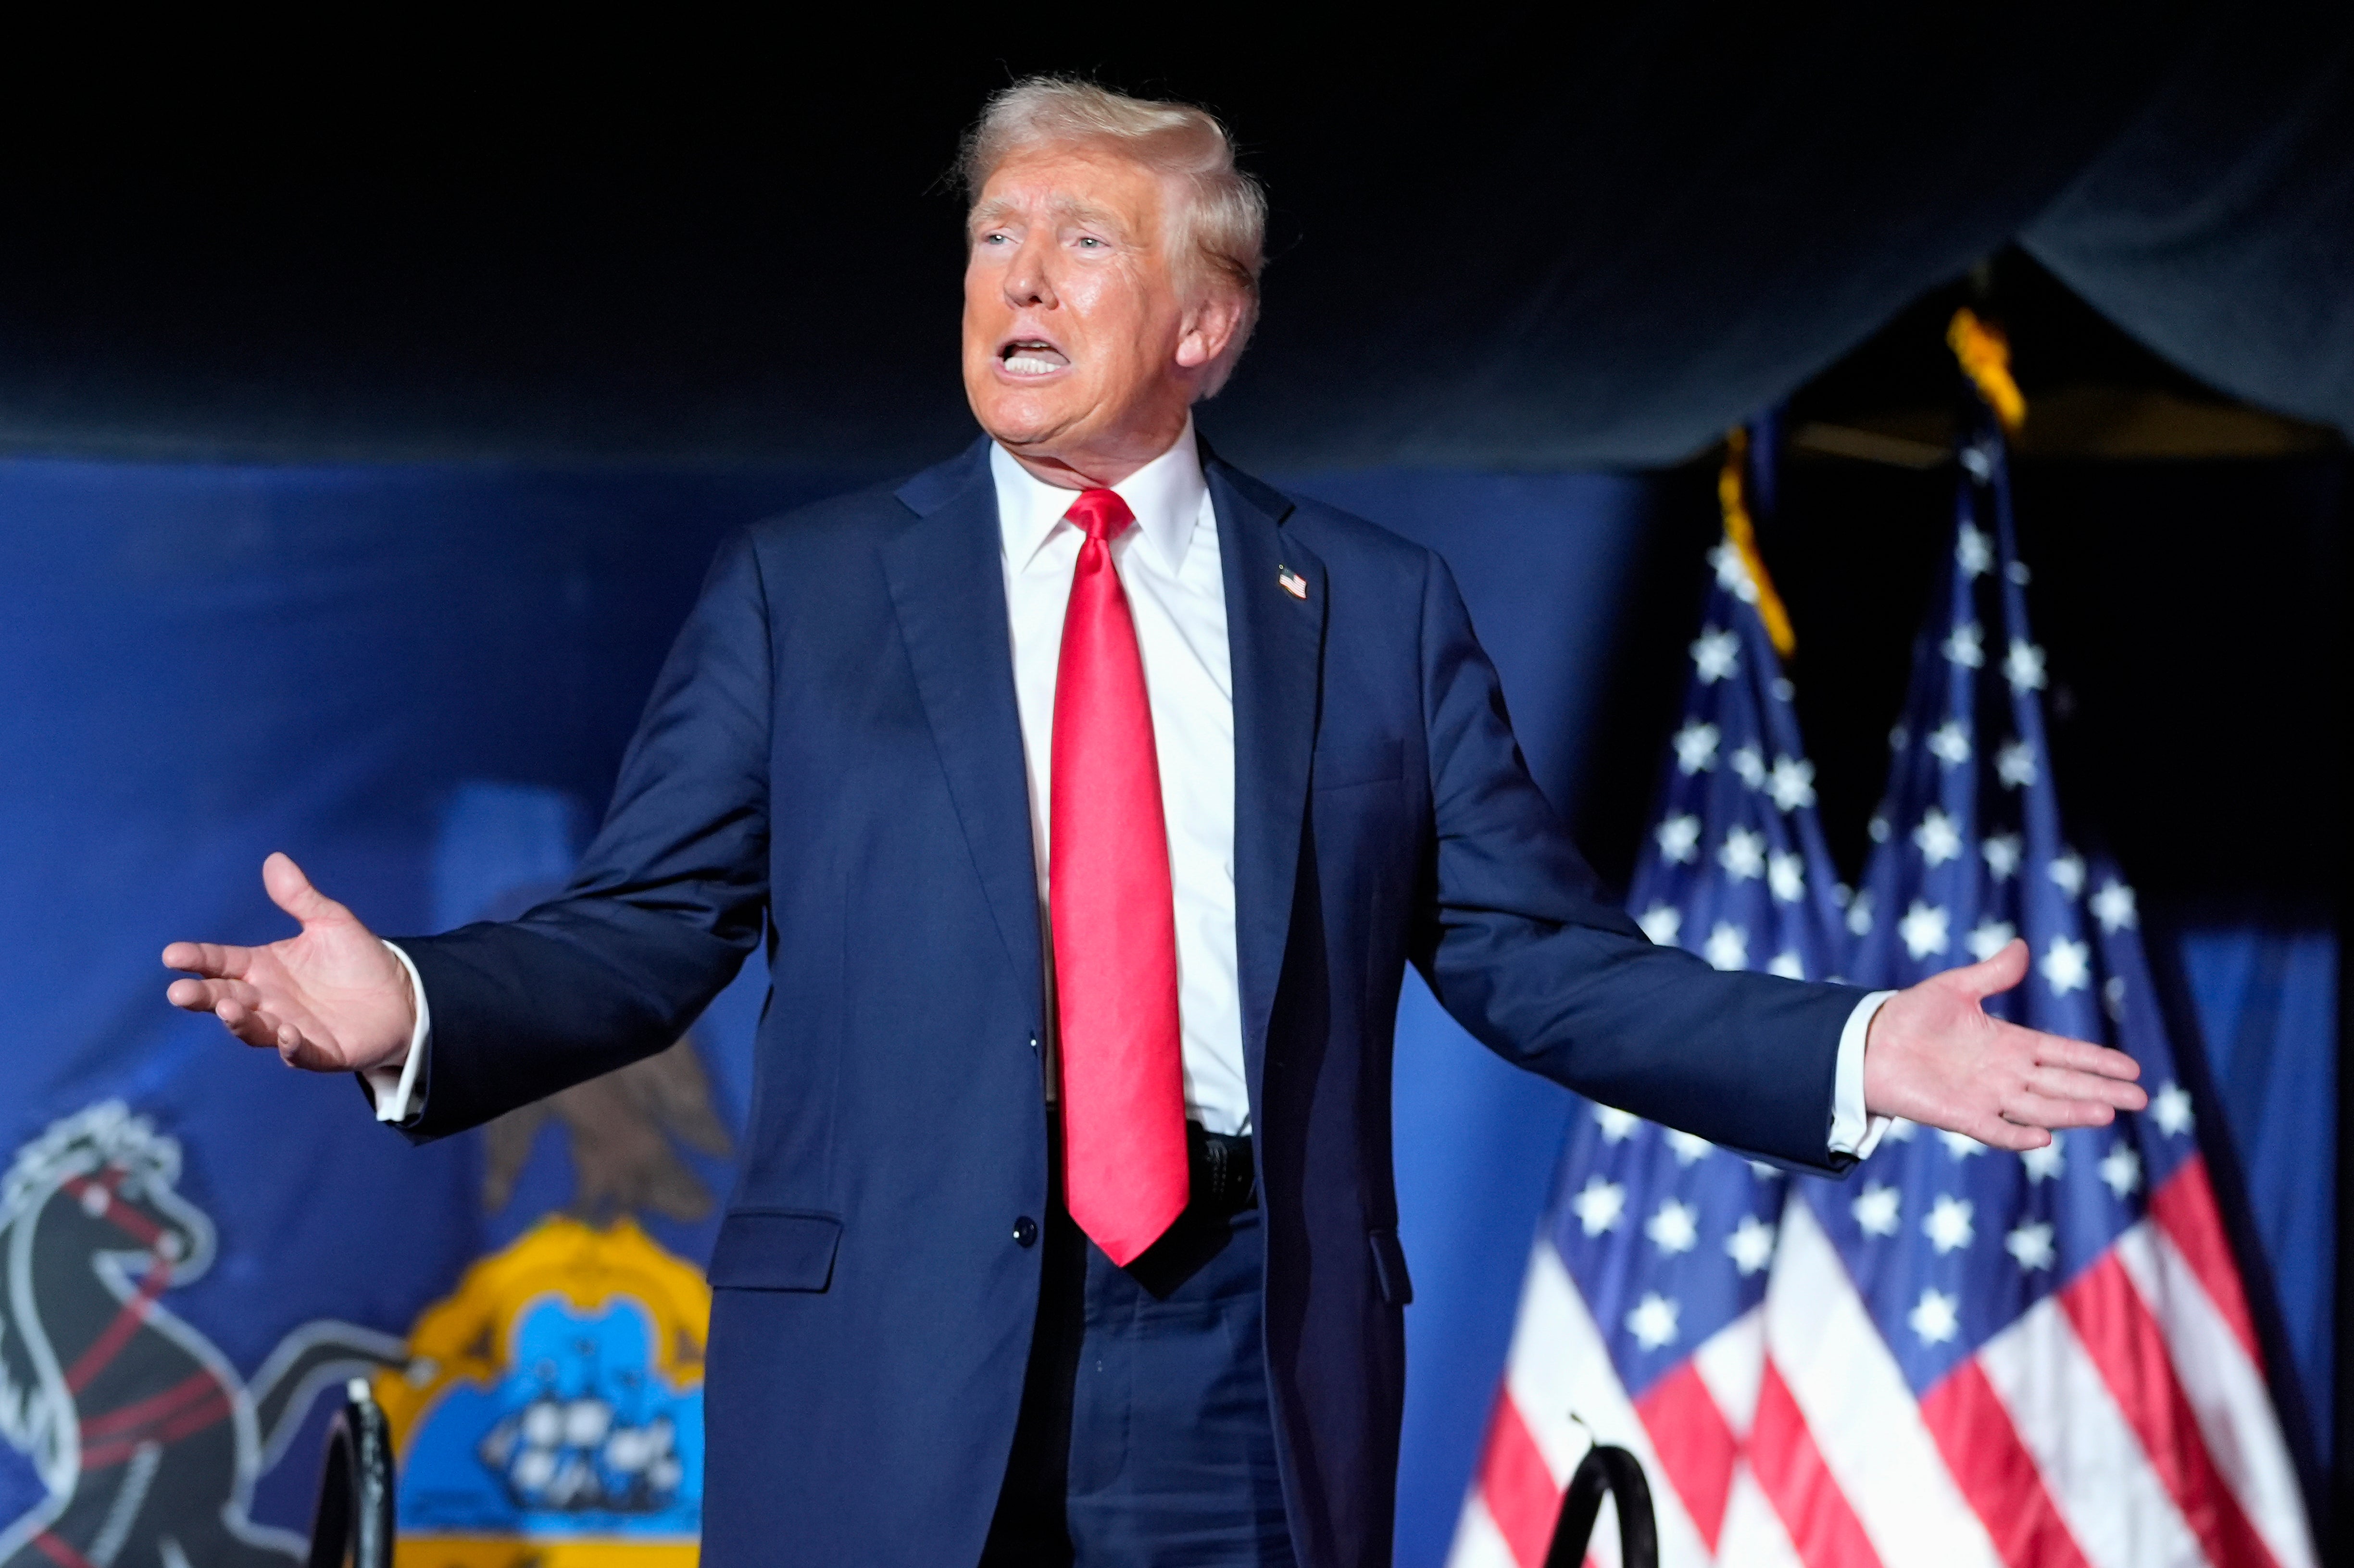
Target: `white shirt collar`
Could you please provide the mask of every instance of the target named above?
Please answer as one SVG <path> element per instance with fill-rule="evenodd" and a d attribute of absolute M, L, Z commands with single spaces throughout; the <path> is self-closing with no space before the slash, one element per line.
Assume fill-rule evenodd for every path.
<path fill-rule="evenodd" d="M 1200 517 L 1207 489 L 1190 413 L 1184 429 L 1170 449 L 1111 488 L 1128 503 L 1136 519 L 1136 531 L 1166 572 L 1178 571 Z M 994 442 L 989 455 L 998 502 L 1002 544 L 1010 567 L 1017 571 L 1024 567 L 1061 522 L 1079 493 L 1039 480 Z"/>

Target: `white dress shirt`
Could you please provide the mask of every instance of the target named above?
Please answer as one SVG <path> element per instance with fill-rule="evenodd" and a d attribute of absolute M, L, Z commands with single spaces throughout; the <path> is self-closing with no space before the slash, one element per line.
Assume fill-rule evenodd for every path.
<path fill-rule="evenodd" d="M 1185 1103 L 1188 1116 L 1214 1133 L 1238 1134 L 1250 1131 L 1236 970 L 1234 871 L 1235 776 L 1231 663 L 1217 524 L 1190 423 L 1169 450 L 1113 487 L 1137 519 L 1110 543 L 1110 550 L 1134 621 L 1151 715 L 1170 853 Z M 1033 838 L 1043 915 L 1047 887 L 1053 721 L 1063 627 L 1083 531 L 1064 517 L 1079 493 L 1040 481 L 997 446 L 990 460 L 996 491 L 1016 694 L 1028 775 Z"/>
<path fill-rule="evenodd" d="M 1134 621 L 1151 714 L 1171 858 L 1185 1105 L 1188 1116 L 1215 1133 L 1250 1132 L 1236 969 L 1234 874 L 1235 779 L 1232 674 L 1218 525 L 1190 422 L 1170 450 L 1113 487 L 1137 519 L 1109 546 Z M 1048 877 L 1053 719 L 1063 625 L 1083 531 L 1064 517 L 1078 493 L 1038 480 L 999 446 L 991 449 L 1019 718 L 1026 763 L 1043 937 Z M 1870 1154 L 1887 1121 L 1865 1116 L 1862 1084 L 1863 1044 L 1870 1020 L 1892 991 L 1865 997 L 1846 1022 L 1839 1046 L 1829 1147 L 1833 1153 Z M 407 1120 L 431 1028 L 423 988 L 406 955 L 394 947 L 415 988 L 419 1018 L 406 1062 L 367 1074 L 381 1120 Z"/>

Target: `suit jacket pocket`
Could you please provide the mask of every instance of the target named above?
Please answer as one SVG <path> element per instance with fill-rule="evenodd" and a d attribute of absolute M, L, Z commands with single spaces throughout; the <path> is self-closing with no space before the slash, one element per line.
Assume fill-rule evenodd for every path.
<path fill-rule="evenodd" d="M 706 1276 L 713 1287 L 812 1292 L 824 1292 L 829 1287 L 843 1226 L 839 1217 L 821 1213 L 770 1210 L 736 1210 L 723 1221 Z"/>
<path fill-rule="evenodd" d="M 1384 1227 L 1368 1231 L 1373 1266 L 1381 1296 L 1389 1306 L 1403 1308 L 1412 1302 L 1413 1289 L 1403 1249 L 1394 1232 Z"/>
<path fill-rule="evenodd" d="M 1361 744 L 1317 749 L 1311 763 L 1312 787 L 1317 789 L 1331 789 L 1361 784 L 1393 781 L 1403 778 L 1404 742 L 1394 738 Z"/>

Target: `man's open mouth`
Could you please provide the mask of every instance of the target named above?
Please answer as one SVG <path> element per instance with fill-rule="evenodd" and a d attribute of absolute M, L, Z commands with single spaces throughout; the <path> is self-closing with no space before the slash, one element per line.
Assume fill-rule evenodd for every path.
<path fill-rule="evenodd" d="M 1000 349 L 1001 364 L 1005 372 L 1015 376 L 1044 376 L 1068 367 L 1072 361 L 1058 348 L 1044 339 L 1022 338 L 1008 341 Z"/>

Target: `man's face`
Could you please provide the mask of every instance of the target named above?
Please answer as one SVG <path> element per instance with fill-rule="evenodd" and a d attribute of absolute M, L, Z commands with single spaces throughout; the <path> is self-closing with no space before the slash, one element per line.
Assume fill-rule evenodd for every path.
<path fill-rule="evenodd" d="M 1159 455 L 1181 431 L 1203 367 L 1225 341 L 1221 307 L 1191 307 L 1171 262 L 1166 229 L 1172 194 L 1161 175 L 1114 154 L 1082 147 L 1041 149 L 1011 158 L 993 171 L 972 211 L 963 323 L 963 373 L 970 406 L 986 431 L 1032 465 L 1068 466 L 1092 483 Z"/>

